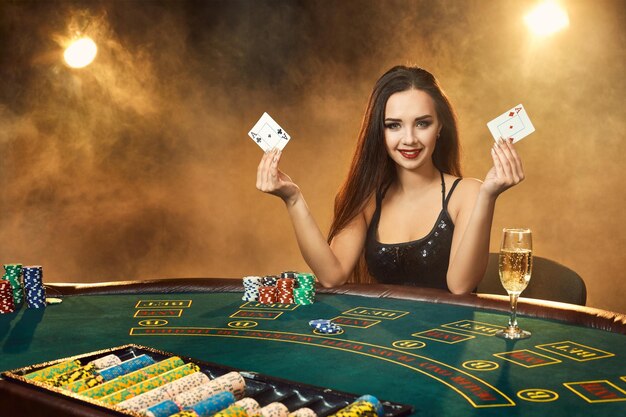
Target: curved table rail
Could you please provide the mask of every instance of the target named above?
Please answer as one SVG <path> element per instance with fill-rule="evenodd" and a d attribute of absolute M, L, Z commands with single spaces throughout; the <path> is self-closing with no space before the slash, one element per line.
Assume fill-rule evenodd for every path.
<path fill-rule="evenodd" d="M 52 290 L 48 295 L 53 296 L 55 291 L 59 296 L 129 294 L 169 293 L 218 292 L 243 292 L 242 280 L 229 278 L 169 278 L 164 279 L 137 281 L 120 281 L 83 284 L 85 283 L 60 283 L 46 284 L 46 287 Z M 394 285 L 370 284 L 349 284 L 336 288 L 324 288 L 318 285 L 317 292 L 322 293 L 354 295 L 379 298 L 390 298 L 457 305 L 506 312 L 510 309 L 508 297 L 499 295 L 483 294 L 455 295 L 442 290 Z M 617 333 L 626 334 L 626 315 L 610 311 L 564 303 L 526 298 L 521 297 L 518 304 L 518 313 L 527 316 L 555 320 Z"/>

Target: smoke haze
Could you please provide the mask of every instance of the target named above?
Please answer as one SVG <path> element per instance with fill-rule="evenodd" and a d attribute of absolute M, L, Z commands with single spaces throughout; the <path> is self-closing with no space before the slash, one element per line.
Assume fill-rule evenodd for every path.
<path fill-rule="evenodd" d="M 293 136 L 280 165 L 300 186 L 324 234 L 329 229 L 335 192 L 345 177 L 370 89 L 377 78 L 394 64 L 417 64 L 436 74 L 459 114 L 465 176 L 483 178 L 489 168 L 491 139 L 486 122 L 520 102 L 525 105 L 537 131 L 518 145 L 528 175 L 527 182 L 499 197 L 492 237 L 492 251 L 497 250 L 502 226 L 526 226 L 536 231 L 535 253 L 567 265 L 581 274 L 589 287 L 588 305 L 624 312 L 624 256 L 626 229 L 623 221 L 622 164 L 626 126 L 625 96 L 626 4 L 622 0 L 564 1 L 570 15 L 571 28 L 543 40 L 532 39 L 521 19 L 535 1 L 446 0 L 226 1 L 2 1 L 0 12 L 0 262 L 43 265 L 47 282 L 86 282 L 177 277 L 237 277 L 308 269 L 300 255 L 282 202 L 255 189 L 255 173 L 262 153 L 246 134 L 265 110 Z M 92 66 L 73 70 L 62 63 L 63 49 L 77 30 L 92 37 L 100 49 Z"/>

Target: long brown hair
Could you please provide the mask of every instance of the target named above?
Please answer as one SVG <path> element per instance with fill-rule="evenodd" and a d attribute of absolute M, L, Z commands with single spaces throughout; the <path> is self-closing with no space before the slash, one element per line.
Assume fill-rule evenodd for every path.
<path fill-rule="evenodd" d="M 376 83 L 369 99 L 360 130 L 356 147 L 347 178 L 341 187 L 335 198 L 334 217 L 328 236 L 328 244 L 357 215 L 363 211 L 368 201 L 376 191 L 392 183 L 396 178 L 395 164 L 388 155 L 385 147 L 384 128 L 385 107 L 390 96 L 395 93 L 412 89 L 417 89 L 428 93 L 434 101 L 438 119 L 443 125 L 432 156 L 435 167 L 442 172 L 461 177 L 459 144 L 456 117 L 447 97 L 432 74 L 425 70 L 417 67 L 395 66 L 380 77 Z M 362 255 L 349 282 L 372 282 Z"/>

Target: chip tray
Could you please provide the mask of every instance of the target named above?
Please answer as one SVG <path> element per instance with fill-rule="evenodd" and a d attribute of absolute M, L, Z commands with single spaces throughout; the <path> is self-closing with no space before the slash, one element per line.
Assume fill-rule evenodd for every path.
<path fill-rule="evenodd" d="M 97 400 L 92 399 L 37 381 L 28 380 L 22 375 L 71 359 L 77 359 L 83 364 L 113 353 L 123 361 L 143 354 L 147 354 L 157 361 L 163 360 L 177 355 L 186 363 L 193 363 L 199 366 L 201 371 L 213 379 L 233 371 L 239 372 L 246 382 L 245 396 L 255 399 L 262 407 L 273 402 L 279 402 L 285 405 L 290 412 L 302 407 L 307 407 L 311 409 L 320 417 L 326 417 L 345 407 L 362 395 L 367 393 L 353 394 L 278 378 L 200 360 L 135 344 L 131 344 L 84 354 L 20 368 L 2 373 L 2 377 L 10 382 L 29 385 L 33 390 L 43 390 L 58 395 L 70 398 L 81 403 L 106 410 L 113 416 L 129 416 L 138 417 L 144 415 L 134 412 L 125 410 L 115 405 L 107 405 Z M 379 399 L 383 407 L 386 417 L 400 417 L 410 414 L 414 411 L 412 406 L 387 401 Z"/>

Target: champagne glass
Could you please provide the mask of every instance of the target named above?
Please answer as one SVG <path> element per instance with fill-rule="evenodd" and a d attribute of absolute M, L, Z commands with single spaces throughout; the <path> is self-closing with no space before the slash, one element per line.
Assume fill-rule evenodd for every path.
<path fill-rule="evenodd" d="M 532 234 L 530 229 L 512 229 L 504 228 L 503 235 L 499 258 L 499 272 L 501 283 L 509 295 L 510 299 L 511 312 L 508 326 L 506 329 L 498 331 L 495 335 L 502 338 L 509 339 L 523 339 L 531 337 L 531 333 L 520 329 L 517 322 L 516 315 L 518 298 L 522 291 L 526 288 L 531 277 L 532 265 Z"/>

